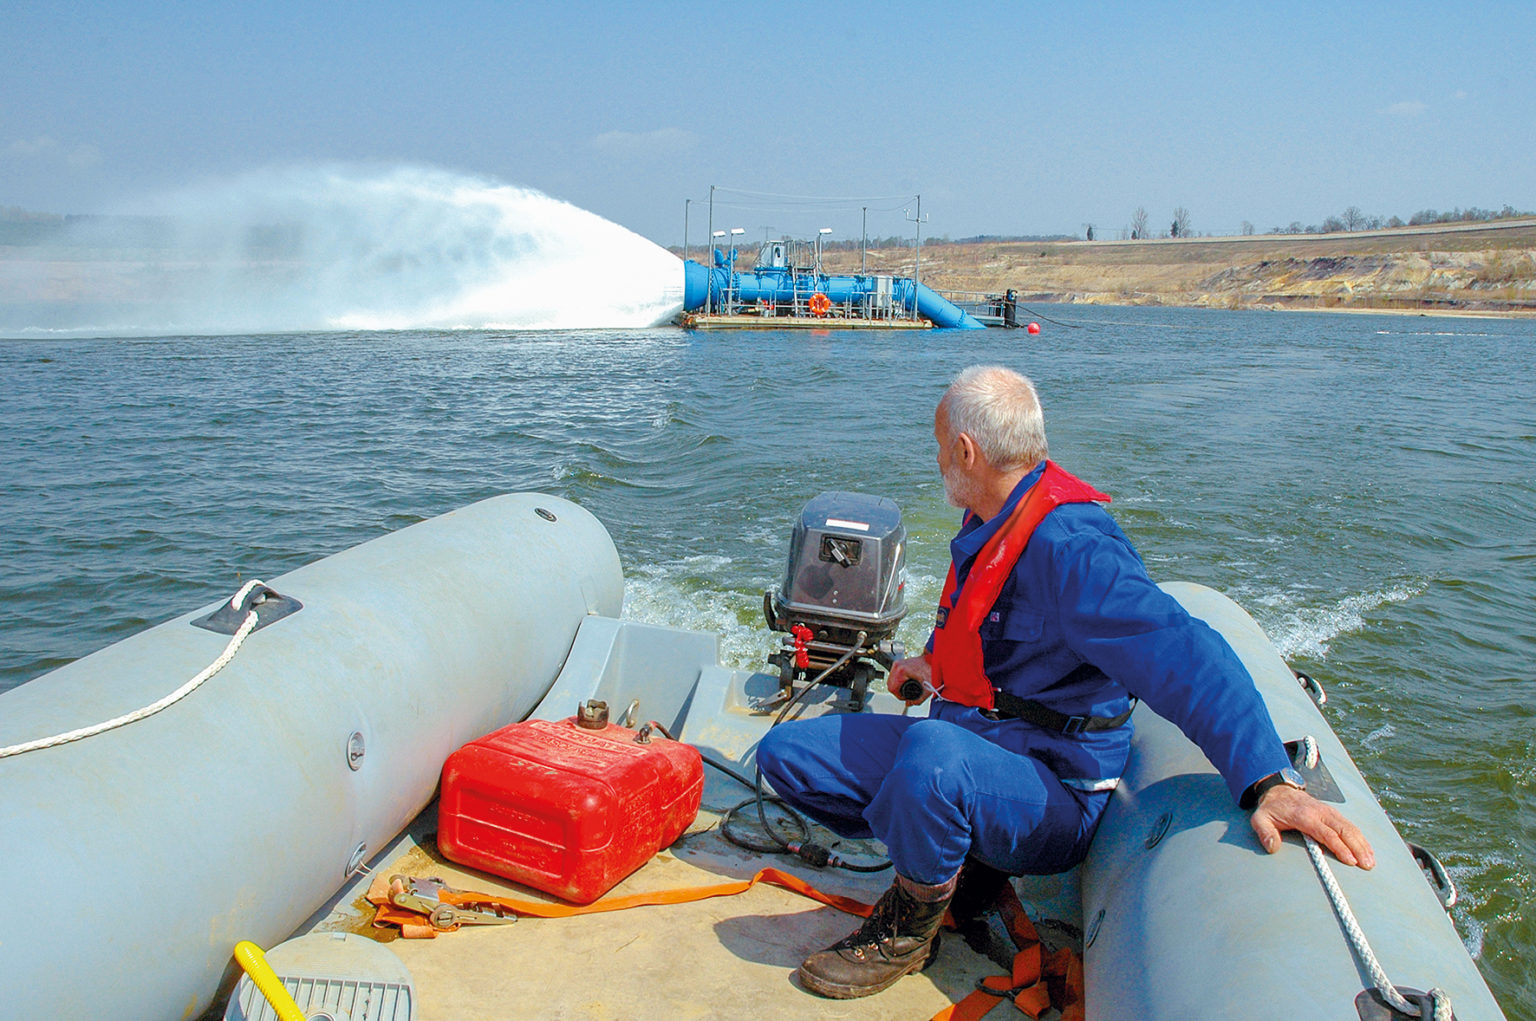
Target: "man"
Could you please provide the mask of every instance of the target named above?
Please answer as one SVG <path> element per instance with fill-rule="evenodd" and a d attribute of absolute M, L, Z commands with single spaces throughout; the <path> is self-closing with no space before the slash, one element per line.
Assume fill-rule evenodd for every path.
<path fill-rule="evenodd" d="M 1040 404 L 1031 381 L 1005 368 L 977 366 L 960 372 L 937 407 L 933 429 L 948 502 L 968 511 L 951 547 L 952 565 L 927 653 L 895 663 L 887 685 L 896 692 L 911 678 L 936 695 L 927 718 L 865 714 L 830 715 L 772 728 L 759 747 L 757 761 L 778 794 L 846 837 L 878 837 L 888 848 L 897 879 L 856 933 L 805 960 L 798 977 L 809 990 L 840 999 L 868 995 L 925 966 L 936 952 L 938 927 L 966 871 L 961 900 L 1012 875 L 1057 873 L 1080 862 L 1128 757 L 1133 696 L 1179 726 L 1220 772 L 1267 852 L 1277 851 L 1282 829 L 1310 834 L 1346 864 L 1373 868 L 1373 851 L 1359 830 L 1336 810 L 1305 793 L 1250 676 L 1226 641 L 1151 582 L 1137 553 L 1101 505 L 1109 498 L 1049 462 Z"/>

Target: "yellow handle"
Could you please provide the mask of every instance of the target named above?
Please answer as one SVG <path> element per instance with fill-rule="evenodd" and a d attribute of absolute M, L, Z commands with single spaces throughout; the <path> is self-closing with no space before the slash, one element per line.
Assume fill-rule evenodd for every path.
<path fill-rule="evenodd" d="M 276 1013 L 280 1021 L 307 1021 L 306 1017 L 289 994 L 280 979 L 268 964 L 262 951 L 257 945 L 248 941 L 240 941 L 234 949 L 234 957 Z"/>

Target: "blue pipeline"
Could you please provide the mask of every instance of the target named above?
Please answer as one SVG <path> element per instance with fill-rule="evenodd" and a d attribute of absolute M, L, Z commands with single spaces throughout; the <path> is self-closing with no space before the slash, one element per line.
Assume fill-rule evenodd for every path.
<path fill-rule="evenodd" d="M 797 280 L 787 271 L 775 269 L 733 272 L 727 267 L 720 266 L 710 269 L 692 259 L 685 261 L 684 310 L 694 311 L 704 307 L 707 299 L 713 307 L 722 307 L 728 294 L 732 302 L 752 304 L 760 301 L 788 306 L 798 298 L 804 302 L 813 293 L 824 293 L 835 304 L 859 304 L 877 288 L 874 276 L 835 276 L 801 273 Z M 906 277 L 892 280 L 892 301 L 909 311 L 914 309 L 940 328 L 985 329 L 978 320 L 928 287 Z"/>

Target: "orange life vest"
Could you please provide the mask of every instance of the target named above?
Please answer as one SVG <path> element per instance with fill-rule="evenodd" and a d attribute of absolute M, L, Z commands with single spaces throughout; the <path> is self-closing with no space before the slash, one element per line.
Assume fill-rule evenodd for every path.
<path fill-rule="evenodd" d="M 933 688 L 947 701 L 993 710 L 995 685 L 986 677 L 980 629 L 1039 523 L 1056 507 L 1066 503 L 1109 502 L 1111 498 L 1047 460 L 1042 475 L 975 557 L 962 590 L 956 597 L 957 577 L 953 561 L 940 602 L 940 622 L 934 632 L 934 647 L 930 656 Z"/>

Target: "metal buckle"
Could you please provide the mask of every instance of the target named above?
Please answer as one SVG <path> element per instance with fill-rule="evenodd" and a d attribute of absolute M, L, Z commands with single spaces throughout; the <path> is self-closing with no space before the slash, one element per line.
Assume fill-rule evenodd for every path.
<path fill-rule="evenodd" d="M 1091 717 L 1078 715 L 1069 716 L 1061 729 L 1061 733 L 1070 735 L 1080 733 L 1084 731 Z"/>
<path fill-rule="evenodd" d="M 432 926 L 440 930 L 446 930 L 458 925 L 507 924 L 516 922 L 517 916 L 496 905 L 489 904 L 479 907 L 445 903 L 440 899 L 443 892 L 458 893 L 439 878 L 396 875 L 390 879 L 390 899 L 397 906 L 425 915 Z"/>

